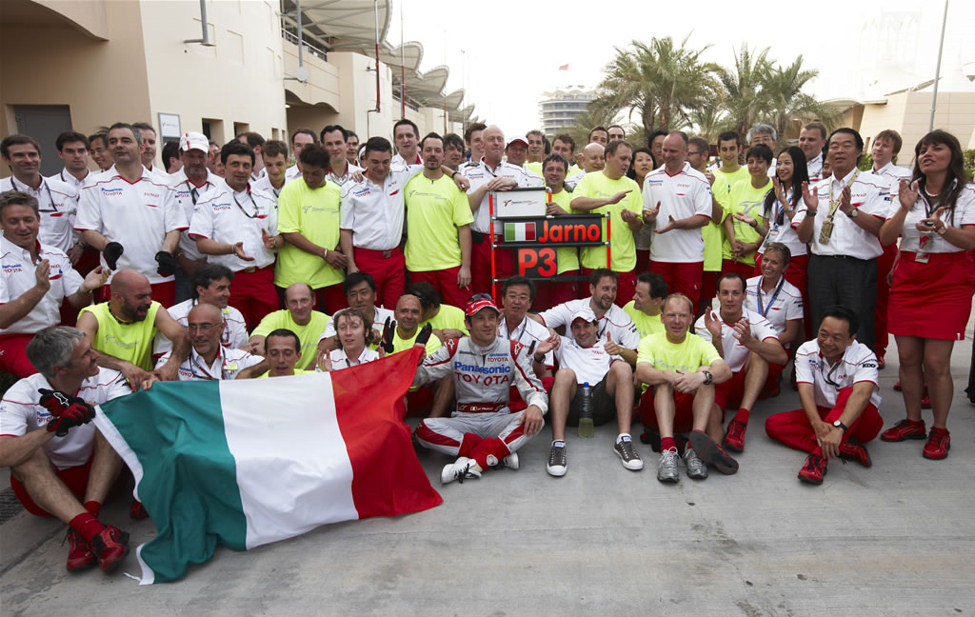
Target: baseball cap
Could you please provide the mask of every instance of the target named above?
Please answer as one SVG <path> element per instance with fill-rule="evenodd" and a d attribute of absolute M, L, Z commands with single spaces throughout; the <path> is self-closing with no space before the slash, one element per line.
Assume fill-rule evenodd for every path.
<path fill-rule="evenodd" d="M 196 132 L 186 132 L 180 137 L 179 144 L 179 151 L 200 150 L 204 152 L 209 152 L 209 141 L 204 134 Z"/>
<path fill-rule="evenodd" d="M 500 315 L 501 311 L 496 305 L 491 297 L 487 294 L 477 294 L 468 301 L 466 308 L 465 315 L 469 318 L 481 310 L 487 308 L 493 309 L 495 311 Z"/>
<path fill-rule="evenodd" d="M 526 148 L 529 145 L 527 141 L 524 137 L 520 136 L 515 136 L 507 141 L 505 148 L 506 148 L 515 143 L 518 142 L 522 143 Z"/>
<path fill-rule="evenodd" d="M 582 319 L 588 322 L 592 323 L 597 322 L 597 318 L 594 313 L 590 308 L 583 308 L 578 310 L 572 315 L 572 319 L 570 320 L 570 324 L 577 319 Z"/>

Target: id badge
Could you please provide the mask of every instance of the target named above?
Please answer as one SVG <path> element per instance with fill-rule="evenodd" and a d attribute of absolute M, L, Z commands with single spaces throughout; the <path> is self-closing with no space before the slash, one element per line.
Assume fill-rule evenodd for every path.
<path fill-rule="evenodd" d="M 834 224 L 831 219 L 826 219 L 822 225 L 820 234 L 819 239 L 819 243 L 823 245 L 829 244 Z"/>
<path fill-rule="evenodd" d="M 919 239 L 918 249 L 915 254 L 915 262 L 925 264 L 929 262 L 929 254 L 928 250 L 932 241 L 930 233 L 923 233 Z"/>

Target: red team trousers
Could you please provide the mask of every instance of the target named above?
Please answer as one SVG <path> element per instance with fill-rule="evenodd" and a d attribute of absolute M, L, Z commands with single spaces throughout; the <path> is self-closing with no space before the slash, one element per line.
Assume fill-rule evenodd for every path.
<path fill-rule="evenodd" d="M 817 441 L 815 433 L 804 410 L 800 409 L 771 415 L 766 421 L 765 427 L 768 436 L 791 448 L 819 455 L 822 453 Z M 842 444 L 851 438 L 863 445 L 874 439 L 883 427 L 883 420 L 875 406 L 869 402 L 865 409 L 843 434 Z M 840 417 L 853 388 L 844 388 L 839 391 L 836 403 L 832 408 L 818 407 L 819 417 L 829 425 Z"/>

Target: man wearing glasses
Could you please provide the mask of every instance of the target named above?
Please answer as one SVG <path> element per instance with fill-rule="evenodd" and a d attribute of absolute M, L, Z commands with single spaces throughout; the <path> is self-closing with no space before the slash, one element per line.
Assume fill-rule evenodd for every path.
<path fill-rule="evenodd" d="M 196 304 L 187 316 L 187 327 L 191 348 L 189 355 L 178 366 L 178 381 L 195 381 L 241 379 L 254 377 L 268 371 L 268 364 L 262 358 L 242 350 L 223 347 L 220 340 L 224 329 L 224 320 L 219 308 L 210 304 Z M 170 361 L 172 355 L 168 353 L 159 358 L 157 368 Z"/>
<path fill-rule="evenodd" d="M 776 414 L 766 420 L 766 431 L 769 436 L 792 448 L 810 453 L 798 475 L 800 481 L 821 485 L 830 459 L 836 457 L 857 462 L 868 468 L 872 463 L 864 444 L 875 438 L 884 424 L 878 410 L 880 402 L 877 360 L 870 348 L 854 339 L 859 320 L 856 313 L 842 306 L 834 306 L 825 310 L 816 339 L 802 344 L 796 352 L 795 369 L 802 409 Z"/>

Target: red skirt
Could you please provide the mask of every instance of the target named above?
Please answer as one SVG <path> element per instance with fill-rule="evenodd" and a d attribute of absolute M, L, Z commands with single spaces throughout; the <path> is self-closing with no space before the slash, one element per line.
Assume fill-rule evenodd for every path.
<path fill-rule="evenodd" d="M 975 273 L 971 256 L 966 252 L 942 253 L 929 254 L 928 264 L 915 262 L 915 252 L 903 252 L 894 269 L 888 304 L 888 329 L 890 334 L 942 340 L 963 340 L 972 305 L 972 293 L 975 286 Z"/>

